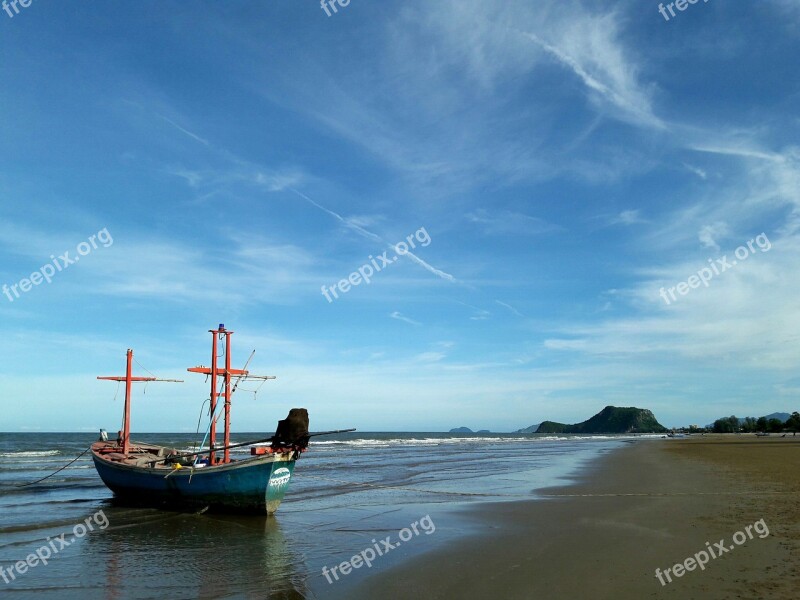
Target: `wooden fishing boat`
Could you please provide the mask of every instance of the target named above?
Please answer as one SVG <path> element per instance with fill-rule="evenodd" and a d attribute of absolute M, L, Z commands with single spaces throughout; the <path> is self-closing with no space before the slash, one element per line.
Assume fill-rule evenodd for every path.
<path fill-rule="evenodd" d="M 274 514 L 288 489 L 296 461 L 307 448 L 310 437 L 353 430 L 344 430 L 316 433 L 308 433 L 308 416 L 305 409 L 292 409 L 287 419 L 280 421 L 275 436 L 234 445 L 230 443 L 231 398 L 239 382 L 247 379 L 268 380 L 276 377 L 252 375 L 245 369 L 231 369 L 231 337 L 233 333 L 220 324 L 217 330 L 209 330 L 213 337 L 211 367 L 189 367 L 188 372 L 206 374 L 210 380 L 210 397 L 208 437 L 208 449 L 189 453 L 181 453 L 172 448 L 130 441 L 131 386 L 133 382 L 154 381 L 180 381 L 158 379 L 154 377 L 134 377 L 132 373 L 133 351 L 127 350 L 127 371 L 125 376 L 103 377 L 97 379 L 126 382 L 123 427 L 115 441 L 109 441 L 105 432 L 101 431 L 101 440 L 92 445 L 91 454 L 99 476 L 120 500 L 142 504 L 200 508 L 263 514 Z M 222 447 L 217 446 L 216 427 L 220 405 L 224 416 L 224 441 Z M 251 456 L 243 459 L 231 459 L 230 449 L 251 445 Z"/>

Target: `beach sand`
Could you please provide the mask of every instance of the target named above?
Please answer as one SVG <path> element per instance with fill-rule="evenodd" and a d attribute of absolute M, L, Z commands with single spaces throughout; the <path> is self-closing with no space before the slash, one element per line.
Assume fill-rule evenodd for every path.
<path fill-rule="evenodd" d="M 712 435 L 682 439 L 644 440 L 631 443 L 593 462 L 572 486 L 544 490 L 545 500 L 498 503 L 465 508 L 465 515 L 474 521 L 480 532 L 367 579 L 349 594 L 354 598 L 472 598 L 535 599 L 604 598 L 641 600 L 648 598 L 712 599 L 797 598 L 800 568 L 800 437 L 757 437 L 740 435 Z M 752 528 L 753 538 L 707 563 L 704 570 L 694 569 L 662 586 L 654 574 L 657 567 L 663 571 L 723 539 L 726 547 L 733 546 L 733 535 L 763 518 L 770 532 L 762 538 Z"/>

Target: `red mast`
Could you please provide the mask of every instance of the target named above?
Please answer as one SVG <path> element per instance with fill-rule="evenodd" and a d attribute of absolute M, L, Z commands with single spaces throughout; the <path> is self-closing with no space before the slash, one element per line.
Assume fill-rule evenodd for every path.
<path fill-rule="evenodd" d="M 212 360 L 211 367 L 200 366 L 186 369 L 190 372 L 206 374 L 210 376 L 210 408 L 211 420 L 209 438 L 209 465 L 230 462 L 229 449 L 230 444 L 231 386 L 231 376 L 247 376 L 249 372 L 243 369 L 231 369 L 231 337 L 234 332 L 226 330 L 223 324 L 220 324 L 217 330 L 209 330 L 213 337 L 212 346 Z M 217 402 L 219 398 L 223 398 L 224 404 L 224 453 L 221 462 L 217 458 L 214 451 L 216 445 L 216 414 Z M 224 366 L 220 365 L 218 353 L 218 341 L 222 341 L 224 336 Z M 218 392 L 217 381 L 220 376 L 223 380 L 223 392 Z"/>
<path fill-rule="evenodd" d="M 182 380 L 176 380 L 160 379 L 153 377 L 136 377 L 132 376 L 133 349 L 127 349 L 127 368 L 125 377 L 115 376 L 97 377 L 98 380 L 126 381 L 126 385 L 122 437 L 122 454 L 128 454 L 130 443 L 130 422 L 131 390 L 132 382 L 152 381 L 171 382 L 182 382 Z"/>

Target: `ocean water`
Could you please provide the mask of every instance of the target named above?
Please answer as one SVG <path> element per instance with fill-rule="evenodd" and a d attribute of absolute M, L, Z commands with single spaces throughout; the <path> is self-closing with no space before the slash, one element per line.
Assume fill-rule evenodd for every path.
<path fill-rule="evenodd" d="M 37 485 L 18 487 L 55 471 L 86 449 L 98 436 L 91 434 L 0 433 L 0 598 L 210 598 L 345 598 L 349 588 L 361 579 L 468 533 L 474 525 L 462 516 L 464 507 L 481 502 L 535 500 L 539 489 L 567 482 L 586 462 L 630 440 L 625 436 L 539 436 L 504 434 L 476 435 L 425 433 L 358 433 L 337 435 L 313 442 L 298 463 L 286 498 L 275 517 L 185 513 L 118 506 L 97 475 L 88 453 L 64 470 Z M 195 436 L 187 434 L 140 434 L 134 440 L 194 450 Z M 330 569 L 355 556 L 370 558 L 374 552 L 375 558 L 345 574 L 339 569 L 332 577 Z M 13 565 L 38 551 L 45 560 L 21 573 Z M 235 443 L 261 438 L 264 434 L 235 434 L 231 439 Z M 250 454 L 245 448 L 233 457 Z"/>

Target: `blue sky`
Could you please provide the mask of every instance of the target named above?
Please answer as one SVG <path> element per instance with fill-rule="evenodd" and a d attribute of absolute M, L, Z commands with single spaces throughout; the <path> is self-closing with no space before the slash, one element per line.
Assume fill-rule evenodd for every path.
<path fill-rule="evenodd" d="M 128 346 L 143 366 L 161 377 L 184 378 L 187 383 L 140 386 L 134 394 L 134 431 L 193 431 L 207 390 L 202 377 L 184 370 L 210 361 L 209 329 L 222 322 L 235 331 L 233 363 L 241 366 L 255 347 L 251 371 L 279 376 L 254 394 L 237 393 L 233 426 L 237 431 L 267 431 L 295 405 L 309 408 L 313 430 L 353 426 L 363 430 L 444 430 L 460 425 L 506 432 L 544 420 L 582 421 L 609 404 L 651 408 L 664 425 L 705 424 L 722 415 L 755 415 L 800 408 L 800 285 L 796 276 L 800 248 L 800 125 L 797 65 L 800 5 L 788 0 L 696 3 L 666 22 L 654 2 L 352 0 L 329 18 L 316 1 L 179 2 L 55 4 L 36 0 L 12 17 L 0 11 L 0 280 L 10 291 L 0 297 L 4 343 L 0 348 L 1 431 L 117 429 L 122 405 L 115 386 L 94 376 L 122 374 Z M 422 228 L 428 241 L 329 303 L 322 292 Z M 104 231 L 110 240 L 16 298 L 11 287 Z M 701 284 L 691 277 L 738 249 L 743 259 Z"/>

